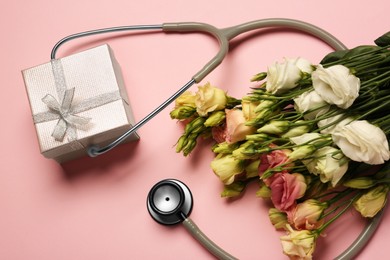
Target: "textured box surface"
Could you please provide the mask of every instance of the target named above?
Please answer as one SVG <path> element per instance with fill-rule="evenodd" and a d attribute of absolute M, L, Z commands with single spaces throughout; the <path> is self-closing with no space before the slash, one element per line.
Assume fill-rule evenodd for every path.
<path fill-rule="evenodd" d="M 86 150 L 89 145 L 106 145 L 130 128 L 134 121 L 128 98 L 119 66 L 116 61 L 111 49 L 107 44 L 56 60 L 22 71 L 38 138 L 41 152 L 45 157 L 54 159 L 61 162 L 76 158 L 86 154 Z M 135 134 L 127 140 L 137 140 L 139 136 Z"/>

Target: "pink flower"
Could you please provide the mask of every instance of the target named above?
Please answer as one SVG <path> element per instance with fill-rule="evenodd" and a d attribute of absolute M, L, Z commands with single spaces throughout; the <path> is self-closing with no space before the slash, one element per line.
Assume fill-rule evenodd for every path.
<path fill-rule="evenodd" d="M 287 163 L 289 159 L 288 155 L 292 152 L 291 151 L 287 149 L 284 149 L 280 150 L 275 150 L 269 153 L 265 154 L 261 154 L 260 159 L 260 164 L 258 169 L 259 171 L 259 176 L 261 176 L 266 170 L 278 167 L 283 165 Z M 272 177 L 264 179 L 264 182 L 269 186 L 270 180 L 271 182 Z M 276 147 L 276 145 L 271 144 L 270 147 L 272 148 Z M 286 167 L 291 166 L 291 164 L 287 165 L 285 165 Z"/>
<path fill-rule="evenodd" d="M 287 172 L 281 172 L 273 175 L 270 179 L 271 199 L 275 207 L 276 208 L 282 211 L 288 211 L 292 209 L 296 204 L 296 200 L 302 197 L 306 190 L 307 186 L 305 182 L 304 176 L 298 173 L 291 174 Z"/>
<path fill-rule="evenodd" d="M 299 204 L 288 214 L 288 219 L 291 224 L 298 230 L 311 230 L 316 229 L 321 226 L 323 222 L 320 218 L 325 210 L 328 206 L 327 203 L 323 203 L 317 200 L 313 199 L 309 199 Z"/>
<path fill-rule="evenodd" d="M 240 141 L 245 140 L 246 135 L 252 134 L 257 130 L 254 128 L 246 125 L 246 121 L 244 116 L 242 110 L 238 109 L 225 109 L 226 119 L 226 124 L 222 127 L 213 127 L 212 132 L 213 137 L 218 143 L 226 141 L 228 143 L 234 143 Z"/>

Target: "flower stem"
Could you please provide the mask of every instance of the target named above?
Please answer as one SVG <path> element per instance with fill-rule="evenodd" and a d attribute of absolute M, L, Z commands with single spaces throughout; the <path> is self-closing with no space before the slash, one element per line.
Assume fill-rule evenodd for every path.
<path fill-rule="evenodd" d="M 344 213 L 345 213 L 348 208 L 349 210 L 349 208 L 358 197 L 360 194 L 361 193 L 357 193 L 354 197 L 350 199 L 348 204 L 339 212 L 322 226 L 317 230 L 319 234 L 320 233 L 323 231 L 331 224 L 337 219 Z"/>

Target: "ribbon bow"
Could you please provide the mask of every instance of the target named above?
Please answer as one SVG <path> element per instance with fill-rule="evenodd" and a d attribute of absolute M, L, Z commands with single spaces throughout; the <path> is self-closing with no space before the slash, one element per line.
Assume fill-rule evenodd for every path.
<path fill-rule="evenodd" d="M 51 135 L 58 141 L 63 141 L 65 134 L 68 133 L 70 141 L 77 140 L 77 135 L 76 128 L 84 125 L 88 124 L 91 119 L 92 118 L 88 118 L 75 115 L 73 111 L 71 106 L 74 94 L 75 88 L 65 90 L 61 105 L 52 95 L 48 94 L 41 100 L 55 113 L 59 115 L 59 119 Z"/>

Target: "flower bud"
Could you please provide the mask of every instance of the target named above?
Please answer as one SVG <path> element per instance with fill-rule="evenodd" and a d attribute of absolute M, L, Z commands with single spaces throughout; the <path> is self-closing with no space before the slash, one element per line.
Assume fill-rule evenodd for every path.
<path fill-rule="evenodd" d="M 206 120 L 206 119 L 202 117 L 198 117 L 196 118 L 186 125 L 185 129 L 185 133 L 188 133 L 199 132 L 200 129 L 204 128 L 204 123 Z"/>
<path fill-rule="evenodd" d="M 267 198 L 271 198 L 271 189 L 265 185 L 263 185 L 257 190 L 256 195 L 258 197 L 260 197 L 265 199 Z"/>
<path fill-rule="evenodd" d="M 267 77 L 267 73 L 266 72 L 262 72 L 260 73 L 259 73 L 253 76 L 250 80 L 252 82 L 256 81 L 260 81 L 266 78 Z"/>
<path fill-rule="evenodd" d="M 288 224 L 287 218 L 287 214 L 275 208 L 270 208 L 268 214 L 271 222 L 275 228 L 276 229 L 285 229 L 287 224 Z"/>
<path fill-rule="evenodd" d="M 253 146 L 254 146 L 254 143 L 252 141 L 248 141 L 240 145 L 240 147 L 234 150 L 232 154 L 235 158 L 243 160 L 248 159 L 252 159 L 258 157 L 258 155 L 256 151 Z"/>
<path fill-rule="evenodd" d="M 279 134 L 283 133 L 287 130 L 288 130 L 290 125 L 289 121 L 277 120 L 272 120 L 271 122 L 258 129 L 257 130 L 258 133 L 275 134 Z"/>
<path fill-rule="evenodd" d="M 377 182 L 373 179 L 369 177 L 356 177 L 358 178 L 351 179 L 343 183 L 344 186 L 346 187 L 358 189 L 367 189 L 373 187 L 376 183 Z"/>
<path fill-rule="evenodd" d="M 232 155 L 223 155 L 221 154 L 214 158 L 214 159 L 211 163 L 211 167 L 215 174 L 219 177 L 222 182 L 226 185 L 232 184 L 235 178 L 235 176 L 243 172 L 245 167 L 245 161 L 234 158 Z"/>
<path fill-rule="evenodd" d="M 219 125 L 221 123 L 222 123 L 226 116 L 224 111 L 214 111 L 206 120 L 204 123 L 205 126 L 207 127 L 211 127 Z"/>
<path fill-rule="evenodd" d="M 221 197 L 229 197 L 227 198 L 235 197 L 239 196 L 241 194 L 245 187 L 245 184 L 242 182 L 235 182 L 229 185 L 224 186 L 224 189 L 221 194 Z"/>
<path fill-rule="evenodd" d="M 257 106 L 257 107 L 253 110 L 257 113 L 262 111 L 268 109 L 275 104 L 274 101 L 268 100 L 262 100 Z"/>
<path fill-rule="evenodd" d="M 248 135 L 246 136 L 246 140 L 251 141 L 259 142 L 263 142 L 271 139 L 270 138 L 267 134 L 259 133 L 261 134 L 254 134 Z"/>
<path fill-rule="evenodd" d="M 300 160 L 308 157 L 312 155 L 312 154 L 316 149 L 316 147 L 312 145 L 301 145 L 303 146 L 298 146 L 298 147 L 293 149 L 293 152 L 288 155 L 290 161 Z"/>
<path fill-rule="evenodd" d="M 280 137 L 286 138 L 295 137 L 295 136 L 299 136 L 305 133 L 308 133 L 311 127 L 311 124 L 305 124 L 291 128 L 286 132 Z M 295 123 L 300 123 L 304 121 L 298 121 Z"/>
<path fill-rule="evenodd" d="M 182 135 L 179 139 L 176 146 L 176 151 L 177 153 L 181 152 L 184 147 L 186 146 L 187 142 L 188 142 L 187 137 L 186 135 Z"/>
<path fill-rule="evenodd" d="M 260 160 L 256 160 L 252 162 L 245 168 L 246 176 L 246 178 L 258 177 L 259 171 L 258 173 L 258 169 L 260 162 Z"/>
<path fill-rule="evenodd" d="M 184 148 L 183 146 L 182 152 L 183 150 L 183 155 L 186 156 L 190 154 L 191 152 L 195 147 L 197 143 L 196 138 L 190 138 L 186 144 Z"/>
<path fill-rule="evenodd" d="M 357 200 L 354 202 L 354 206 L 357 211 L 360 212 L 363 217 L 369 217 L 369 218 L 373 217 L 383 208 L 386 203 L 387 197 L 387 195 L 389 191 L 389 186 L 387 185 L 379 185 L 369 190 L 364 194 Z"/>
<path fill-rule="evenodd" d="M 170 115 L 172 119 L 176 119 L 180 120 L 189 118 L 190 117 L 196 112 L 196 108 L 189 106 L 183 106 L 179 107 L 170 112 Z"/>
<path fill-rule="evenodd" d="M 222 154 L 230 154 L 236 149 L 240 146 L 239 145 L 238 143 L 234 143 L 230 144 L 226 142 L 222 142 L 217 144 L 212 147 L 212 151 L 215 153 Z"/>

